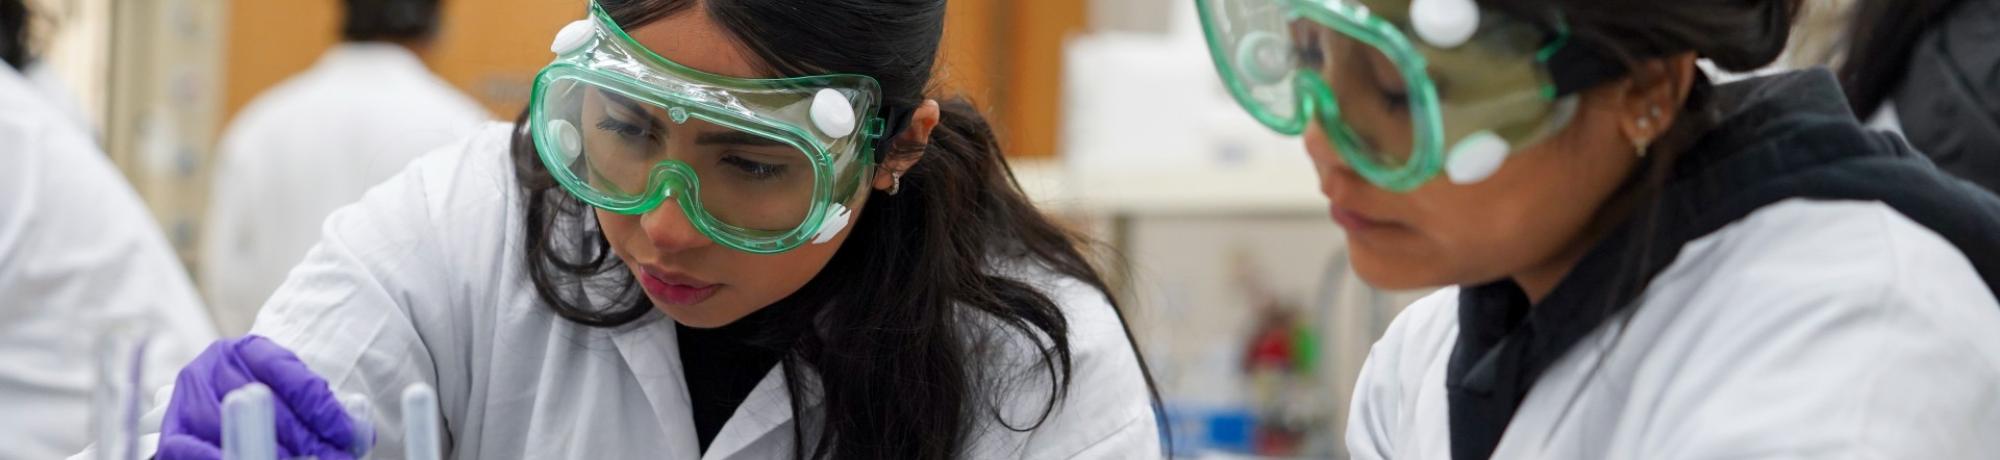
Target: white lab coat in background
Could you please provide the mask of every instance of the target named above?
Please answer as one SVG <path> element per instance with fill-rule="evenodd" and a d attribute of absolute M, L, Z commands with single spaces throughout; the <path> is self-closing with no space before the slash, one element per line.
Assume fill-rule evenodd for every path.
<path fill-rule="evenodd" d="M 698 448 L 672 321 L 659 313 L 618 329 L 590 328 L 561 319 L 541 304 L 525 271 L 523 211 L 507 153 L 511 125 L 494 124 L 469 141 L 415 161 L 409 169 L 328 218 L 325 237 L 269 301 L 252 330 L 294 350 L 338 392 L 366 394 L 375 408 L 380 452 L 401 453 L 404 441 L 398 400 L 405 386 L 420 382 L 436 387 L 451 459 L 619 459 L 632 458 L 761 460 L 791 457 L 794 420 L 783 373 L 774 368 L 747 397 L 702 456 Z M 1159 458 L 1159 438 L 1145 383 L 1126 336 L 1102 294 L 1073 280 L 1029 276 L 1059 302 L 1070 323 L 1074 373 L 1067 399 L 1039 429 L 1020 434 L 987 420 L 975 430 L 967 458 Z M 1040 380 L 1030 380 L 999 399 L 1014 426 L 1030 426 L 1048 396 Z M 1015 357 L 988 363 L 987 373 L 1034 377 L 1040 367 Z M 1010 342 L 1020 354 L 1030 346 L 1024 339 Z M 816 404 L 803 412 L 818 418 Z"/>
<path fill-rule="evenodd" d="M 1771 205 L 1715 233 L 1690 243 L 1640 298 L 1636 309 L 1613 319 L 1553 364 L 1532 388 L 1496 448 L 1493 459 L 1732 459 L 1755 458 L 1983 459 L 2000 457 L 2000 308 L 1963 253 L 1935 233 L 1879 202 L 1793 200 Z M 1357 386 L 1347 436 L 1355 459 L 1450 459 L 1450 441 L 1446 373 L 1458 332 L 1457 289 L 1446 289 L 1409 307 L 1373 348 Z"/>
<path fill-rule="evenodd" d="M 363 192 L 401 170 L 414 157 L 469 135 L 489 114 L 428 70 L 415 54 L 400 46 L 380 43 L 346 43 L 329 50 L 313 67 L 253 100 L 234 120 L 222 139 L 198 266 L 200 280 L 222 333 L 235 336 L 247 330 L 259 307 L 319 237 L 322 222 L 335 209 L 359 199 Z"/>
<path fill-rule="evenodd" d="M 94 142 L 100 139 L 101 132 L 86 112 L 78 97 L 78 93 L 67 83 L 44 60 L 31 63 L 21 70 L 22 76 L 42 95 L 44 100 L 52 108 L 86 132 Z"/>
<path fill-rule="evenodd" d="M 91 392 L 96 380 L 95 348 L 101 335 L 114 326 L 150 327 L 154 334 L 143 375 L 147 389 L 171 382 L 177 370 L 217 336 L 182 266 L 137 194 L 84 132 L 50 104 L 12 69 L 0 64 L 0 459 L 52 459 L 83 448 L 90 436 Z"/>

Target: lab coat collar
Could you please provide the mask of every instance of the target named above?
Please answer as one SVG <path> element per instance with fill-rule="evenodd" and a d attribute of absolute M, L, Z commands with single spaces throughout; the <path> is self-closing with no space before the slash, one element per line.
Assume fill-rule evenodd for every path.
<path fill-rule="evenodd" d="M 793 450 L 795 442 L 793 428 L 794 419 L 791 399 L 782 365 L 773 368 L 742 403 L 710 444 L 708 458 L 726 459 L 744 451 L 753 444 L 761 440 L 772 446 L 771 450 L 786 452 Z M 820 399 L 815 391 L 808 391 L 800 397 L 805 400 L 807 411 L 817 410 Z M 817 385 L 805 385 L 804 388 L 817 388 Z M 814 427 L 808 426 L 806 431 L 810 433 Z M 811 443 L 814 438 L 809 435 L 807 442 Z M 809 376 L 808 383 L 817 381 Z"/>
<path fill-rule="evenodd" d="M 674 460 L 693 460 L 702 458 L 691 414 L 691 403 L 683 378 L 682 367 L 677 350 L 676 332 L 671 320 L 653 311 L 641 319 L 612 331 L 612 341 L 621 357 L 630 369 L 665 437 L 672 448 L 667 452 L 662 452 L 662 458 Z"/>
<path fill-rule="evenodd" d="M 1967 255 L 1990 288 L 2000 289 L 2000 238 L 2000 199 L 1966 182 L 1944 175 L 1893 135 L 1864 130 L 1850 113 L 1837 81 L 1823 69 L 1743 81 L 1713 88 L 1719 121 L 1674 164 L 1668 184 L 1656 200 L 1610 230 L 1540 303 L 1531 306 L 1519 286 L 1508 279 L 1459 291 L 1459 335 L 1446 370 L 1453 457 L 1486 459 L 1498 444 L 1507 425 L 1540 375 L 1586 336 L 1629 309 L 1655 276 L 1674 262 L 1683 246 L 1741 219 L 1767 205 L 1792 198 L 1879 201 L 1936 232 Z"/>
<path fill-rule="evenodd" d="M 794 441 L 791 425 L 794 421 L 791 398 L 782 364 L 773 368 L 746 397 L 712 441 L 706 454 L 700 451 L 691 415 L 692 408 L 678 351 L 677 333 L 672 319 L 654 310 L 632 324 L 612 330 L 613 343 L 636 379 L 664 433 L 675 447 L 665 458 L 676 459 L 732 459 L 760 442 L 776 449 L 759 447 L 759 451 L 790 452 Z M 801 372 L 805 413 L 814 414 L 823 399 L 818 393 L 818 376 L 808 369 Z M 814 439 L 813 427 L 807 426 L 808 442 Z"/>

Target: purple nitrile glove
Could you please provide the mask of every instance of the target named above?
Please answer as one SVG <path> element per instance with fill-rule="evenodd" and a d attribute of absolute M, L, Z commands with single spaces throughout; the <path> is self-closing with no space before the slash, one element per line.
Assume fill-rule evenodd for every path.
<path fill-rule="evenodd" d="M 249 335 L 241 338 L 221 340 L 212 344 L 179 372 L 164 420 L 156 458 L 160 460 L 212 460 L 221 458 L 222 430 L 222 403 L 226 393 L 252 382 L 262 383 L 271 389 L 279 458 L 311 456 L 324 460 L 350 460 L 357 440 L 355 425 L 323 379 L 311 371 L 296 355 L 264 337 Z"/>

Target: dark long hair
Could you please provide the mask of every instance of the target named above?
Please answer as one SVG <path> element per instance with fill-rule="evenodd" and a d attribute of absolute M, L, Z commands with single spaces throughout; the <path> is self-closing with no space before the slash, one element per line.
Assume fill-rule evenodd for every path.
<path fill-rule="evenodd" d="M 1854 18 L 1850 28 L 1849 46 L 1846 59 L 1837 73 L 1856 117 L 1870 117 L 1902 83 L 1907 73 L 1914 48 L 1928 31 L 1941 21 L 1961 1 L 1957 0 L 1863 0 L 1855 6 Z"/>
<path fill-rule="evenodd" d="M 1751 72 L 1774 62 L 1787 48 L 1795 20 L 1804 13 L 1802 0 L 1478 0 L 1483 5 L 1548 22 L 1561 21 L 1574 33 L 1573 46 L 1594 47 L 1599 53 L 1623 62 L 1627 70 L 1637 69 L 1644 60 L 1692 52 L 1729 72 Z M 1583 234 L 1601 236 L 1636 216 L 1641 217 L 1634 227 L 1647 234 L 1659 232 L 1659 225 L 1648 211 L 1673 177 L 1674 167 L 1702 137 L 1717 127 L 1722 115 L 1713 96 L 1713 83 L 1697 68 L 1692 86 L 1673 123 L 1652 144 L 1646 159 L 1597 211 Z M 1648 244 L 1638 250 L 1632 261 L 1642 266 L 1658 249 Z M 1649 282 L 1645 279 L 1632 279 L 1621 285 L 1641 291 Z M 1635 278 L 1651 275 L 1643 266 L 1626 274 Z"/>
<path fill-rule="evenodd" d="M 0 61 L 18 70 L 25 67 L 30 56 L 28 41 L 30 35 L 29 26 L 32 22 L 29 18 L 29 12 L 23 0 L 0 0 Z"/>
<path fill-rule="evenodd" d="M 1052 397 L 1035 420 L 1000 420 L 1002 426 L 1021 431 L 1037 429 L 1067 392 L 1072 363 L 1068 320 L 1047 293 L 1000 272 L 994 261 L 1018 261 L 1080 281 L 1107 294 L 1112 291 L 1081 251 L 1083 239 L 1042 215 L 1021 192 L 983 115 L 964 100 L 948 100 L 928 146 L 896 146 L 886 155 L 925 154 L 901 179 L 901 194 L 873 193 L 848 238 L 823 270 L 800 291 L 772 306 L 792 321 L 767 321 L 788 377 L 817 370 L 817 386 L 787 378 L 795 415 L 806 392 L 818 390 L 824 416 L 815 429 L 820 441 L 806 446 L 807 419 L 796 417 L 797 455 L 802 458 L 929 459 L 958 456 L 976 417 L 998 417 L 999 388 L 1010 385 L 984 375 L 977 367 L 994 352 L 991 337 L 978 336 L 967 308 L 1004 325 L 996 334 L 1014 334 L 1034 340 Z M 633 28 L 698 7 L 755 52 L 771 72 L 783 75 L 853 73 L 873 76 L 883 85 L 886 115 L 905 114 L 925 99 L 943 27 L 946 0 L 598 0 L 616 23 Z M 599 232 L 590 230 L 590 209 L 560 189 L 537 158 L 525 123 L 517 123 L 512 154 L 519 185 L 525 192 L 527 261 L 532 279 L 544 303 L 560 316 L 585 325 L 612 327 L 636 321 L 653 310 Z M 616 301 L 609 305 L 592 305 L 585 290 Z"/>

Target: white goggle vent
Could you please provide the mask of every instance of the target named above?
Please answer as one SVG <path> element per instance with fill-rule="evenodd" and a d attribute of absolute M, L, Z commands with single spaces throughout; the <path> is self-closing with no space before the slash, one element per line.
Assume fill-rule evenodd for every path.
<path fill-rule="evenodd" d="M 836 203 L 831 206 L 822 222 L 820 229 L 812 243 L 817 244 L 823 244 L 829 242 L 843 230 L 847 227 L 851 219 L 851 213 L 849 209 L 841 204 Z"/>
<path fill-rule="evenodd" d="M 558 55 L 564 55 L 578 50 L 590 40 L 594 25 L 588 20 L 578 20 L 568 24 L 559 31 L 551 45 L 551 51 Z"/>
<path fill-rule="evenodd" d="M 1451 149 L 1445 167 L 1446 173 L 1452 183 L 1461 185 L 1481 182 L 1492 176 L 1504 162 L 1511 150 L 1511 145 L 1505 139 L 1488 129 L 1468 136 Z"/>
<path fill-rule="evenodd" d="M 857 127 L 856 117 L 852 103 L 847 97 L 838 91 L 829 88 L 819 90 L 814 97 L 810 110 L 810 116 L 817 129 L 830 138 L 839 139 L 851 135 Z"/>
<path fill-rule="evenodd" d="M 1450 49 L 1465 44 L 1475 35 L 1479 26 L 1481 13 L 1477 4 L 1472 0 L 1414 0 L 1411 5 L 1410 16 L 1413 28 L 1426 43 L 1439 48 Z"/>
<path fill-rule="evenodd" d="M 550 120 L 547 127 L 558 152 L 564 159 L 566 163 L 573 162 L 580 156 L 582 149 L 582 143 L 581 134 L 573 124 L 566 120 Z"/>

